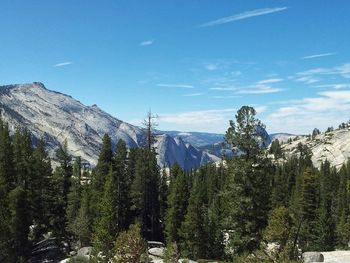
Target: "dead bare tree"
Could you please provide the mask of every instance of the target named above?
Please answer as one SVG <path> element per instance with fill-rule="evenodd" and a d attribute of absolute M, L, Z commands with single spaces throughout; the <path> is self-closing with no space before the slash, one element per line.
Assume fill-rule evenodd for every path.
<path fill-rule="evenodd" d="M 152 146 L 155 140 L 154 130 L 156 126 L 158 126 L 157 120 L 159 116 L 152 114 L 151 109 L 150 109 L 145 119 L 144 119 L 142 124 L 143 124 L 145 130 L 146 138 L 146 145 L 145 145 L 149 151 L 152 149 Z"/>

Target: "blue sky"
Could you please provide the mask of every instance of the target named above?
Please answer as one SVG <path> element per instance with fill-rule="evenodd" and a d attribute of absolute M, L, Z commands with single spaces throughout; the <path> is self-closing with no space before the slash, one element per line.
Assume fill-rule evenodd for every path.
<path fill-rule="evenodd" d="M 0 47 L 0 85 L 38 81 L 43 82 L 47 88 L 68 94 L 88 105 L 97 104 L 100 108 L 125 121 L 139 125 L 149 108 L 159 116 L 159 129 L 170 130 L 223 132 L 227 129 L 229 120 L 242 105 L 253 105 L 258 111 L 258 117 L 266 124 L 268 132 L 310 133 L 315 126 L 324 131 L 327 127 L 350 119 L 350 0 L 329 1 L 311 0 L 276 1 L 246 0 L 157 1 L 115 0 L 111 1 L 63 0 L 1 0 Z"/>

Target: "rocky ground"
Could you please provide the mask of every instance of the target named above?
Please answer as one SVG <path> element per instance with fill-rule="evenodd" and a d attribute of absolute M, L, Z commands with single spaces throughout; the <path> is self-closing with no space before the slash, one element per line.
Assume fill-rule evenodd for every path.
<path fill-rule="evenodd" d="M 350 263 L 350 251 L 333 251 L 329 252 L 322 252 L 322 253 L 324 257 L 324 262 L 327 263 Z"/>

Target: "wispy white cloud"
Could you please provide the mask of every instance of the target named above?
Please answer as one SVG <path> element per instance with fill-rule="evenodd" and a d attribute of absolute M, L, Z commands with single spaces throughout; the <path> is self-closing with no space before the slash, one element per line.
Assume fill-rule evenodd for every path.
<path fill-rule="evenodd" d="M 310 59 L 323 57 L 335 55 L 337 53 L 320 53 L 322 54 L 317 54 L 305 56 L 300 59 L 306 60 L 304 59 Z"/>
<path fill-rule="evenodd" d="M 259 81 L 257 83 L 262 85 L 265 84 L 270 84 L 282 82 L 284 80 L 281 78 L 269 78 L 271 79 L 267 79 Z"/>
<path fill-rule="evenodd" d="M 154 44 L 155 40 L 146 40 L 140 43 L 138 44 L 141 46 L 148 46 Z"/>
<path fill-rule="evenodd" d="M 331 90 L 317 93 L 316 96 L 304 98 L 300 100 L 287 101 L 280 107 L 266 117 L 265 121 L 269 129 L 275 132 L 289 132 L 298 134 L 302 133 L 306 134 L 311 133 L 312 129 L 316 127 L 323 130 L 332 125 L 335 127 L 340 123 L 347 120 L 350 109 L 350 90 Z"/>
<path fill-rule="evenodd" d="M 228 108 L 224 109 L 215 109 L 207 110 L 193 111 L 178 113 L 167 113 L 159 114 L 159 123 L 162 127 L 170 129 L 177 129 L 183 131 L 197 131 L 216 132 L 223 133 L 227 128 L 229 124 L 229 120 L 234 118 L 235 108 Z"/>
<path fill-rule="evenodd" d="M 280 88 L 278 88 L 272 87 L 268 85 L 258 85 L 254 86 L 250 86 L 237 91 L 237 94 L 263 94 L 278 93 L 284 90 Z"/>
<path fill-rule="evenodd" d="M 302 82 L 306 84 L 312 84 L 318 82 L 320 82 L 324 77 L 329 76 L 337 76 L 342 77 L 347 79 L 350 78 L 350 63 L 345 63 L 345 64 L 329 68 L 315 68 L 308 70 L 296 73 L 294 77 L 293 78 L 295 81 Z"/>
<path fill-rule="evenodd" d="M 183 84 L 157 84 L 158 87 L 174 88 L 178 88 L 193 89 L 194 87 L 193 85 Z"/>
<path fill-rule="evenodd" d="M 218 95 L 216 96 L 212 96 L 209 98 L 218 99 L 228 99 L 241 98 L 241 96 L 237 95 L 230 95 L 222 96 Z"/>
<path fill-rule="evenodd" d="M 225 87 L 213 87 L 209 88 L 210 90 L 225 91 L 235 91 L 239 90 L 239 87 L 237 86 L 227 86 Z"/>
<path fill-rule="evenodd" d="M 350 84 L 346 83 L 347 84 L 332 84 L 320 85 L 316 85 L 313 87 L 320 88 L 335 89 L 350 89 Z"/>
<path fill-rule="evenodd" d="M 296 78 L 295 77 L 295 81 L 300 82 L 302 82 L 306 84 L 312 84 L 320 81 L 320 79 L 313 76 L 314 75 L 310 75 L 306 76 L 306 75 L 304 76 L 300 76 Z"/>
<path fill-rule="evenodd" d="M 199 27 L 206 27 L 219 25 L 236 21 L 254 17 L 264 15 L 270 14 L 283 11 L 289 8 L 285 7 L 274 7 L 272 8 L 268 8 L 258 9 L 252 10 L 226 17 L 220 18 L 216 20 L 207 22 L 200 25 Z"/>
<path fill-rule="evenodd" d="M 245 86 L 238 86 L 218 87 L 213 87 L 209 89 L 211 90 L 224 91 L 231 91 L 235 93 L 236 94 L 263 94 L 276 93 L 284 91 L 284 89 L 279 88 L 266 84 L 261 84 L 260 82 L 254 83 L 256 84 Z"/>
<path fill-rule="evenodd" d="M 200 96 L 204 94 L 202 93 L 192 93 L 188 94 L 185 94 L 182 96 L 187 97 L 191 97 Z"/>
<path fill-rule="evenodd" d="M 52 66 L 57 67 L 61 67 L 73 64 L 73 62 L 69 61 L 65 62 L 58 63 Z"/>

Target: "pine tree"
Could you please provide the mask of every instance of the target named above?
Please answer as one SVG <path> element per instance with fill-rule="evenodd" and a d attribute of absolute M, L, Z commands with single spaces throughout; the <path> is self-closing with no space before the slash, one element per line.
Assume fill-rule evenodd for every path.
<path fill-rule="evenodd" d="M 10 190 L 13 186 L 15 182 L 14 174 L 12 168 L 13 168 L 12 161 L 12 151 L 9 133 L 8 128 L 3 122 L 0 117 L 0 262 L 7 262 L 11 263 L 16 261 L 13 256 L 15 254 L 12 250 L 11 245 L 11 240 L 9 237 L 11 236 L 10 229 L 10 223 L 11 217 L 9 207 L 9 202 L 8 195 Z"/>
<path fill-rule="evenodd" d="M 49 158 L 45 150 L 43 138 L 38 142 L 33 154 L 33 159 L 32 180 L 30 184 L 32 201 L 31 207 L 34 226 L 34 239 L 39 240 L 44 232 L 48 230 L 49 226 L 49 215 L 48 211 L 50 210 L 50 195 L 49 191 L 50 185 L 52 178 L 52 172 L 51 163 Z"/>
<path fill-rule="evenodd" d="M 114 255 L 113 256 L 112 263 L 126 263 L 124 262 L 133 263 L 146 262 L 147 255 L 146 254 L 147 245 L 146 241 L 142 238 L 140 226 L 139 224 L 134 224 L 126 231 L 121 233 L 118 237 L 115 243 Z"/>
<path fill-rule="evenodd" d="M 208 209 L 207 204 L 206 185 L 206 181 L 202 175 L 197 175 L 194 180 L 193 187 L 192 187 L 186 214 L 185 219 L 181 227 L 181 231 L 182 241 L 180 245 L 182 253 L 186 256 L 194 259 L 203 258 L 207 258 L 208 254 Z"/>
<path fill-rule="evenodd" d="M 282 157 L 282 151 L 280 143 L 278 139 L 275 139 L 271 144 L 269 151 L 269 153 L 274 155 L 275 159 L 278 159 Z"/>
<path fill-rule="evenodd" d="M 28 130 L 24 129 L 17 129 L 14 136 L 13 141 L 13 159 L 14 167 L 16 178 L 17 185 L 21 185 L 24 189 L 28 191 L 29 185 L 32 181 L 32 162 L 31 158 L 33 150 L 32 145 L 31 136 Z"/>
<path fill-rule="evenodd" d="M 156 154 L 154 150 L 148 151 L 148 149 L 139 149 L 139 152 L 135 167 L 135 177 L 132 186 L 131 196 L 132 200 L 132 211 L 138 221 L 142 222 L 141 229 L 143 236 L 148 240 L 161 240 L 160 228 L 161 230 L 160 215 L 159 192 L 160 177 L 159 168 L 157 164 Z"/>
<path fill-rule="evenodd" d="M 97 165 L 92 172 L 91 180 L 92 188 L 92 193 L 91 208 L 94 213 L 94 218 L 98 218 L 99 214 L 99 201 L 102 198 L 107 175 L 112 164 L 112 160 L 113 154 L 111 138 L 106 134 L 105 134 L 102 140 L 102 145 Z"/>
<path fill-rule="evenodd" d="M 279 245 L 279 253 L 284 252 L 289 256 L 289 251 L 285 251 L 288 241 L 290 242 L 291 238 L 290 234 L 292 225 L 292 221 L 289 214 L 288 208 L 282 206 L 274 209 L 270 212 L 268 221 L 268 225 L 264 231 L 264 239 L 269 242 L 277 242 Z"/>
<path fill-rule="evenodd" d="M 73 167 L 73 173 L 71 179 L 71 186 L 68 194 L 67 201 L 66 218 L 67 216 L 67 232 L 74 233 L 75 223 L 79 211 L 82 192 L 81 177 L 81 158 L 77 157 L 74 162 Z"/>
<path fill-rule="evenodd" d="M 167 201 L 166 219 L 165 226 L 166 240 L 168 244 L 176 243 L 179 244 L 181 240 L 180 237 L 180 233 L 181 225 L 184 220 L 188 203 L 189 194 L 188 187 L 188 182 L 186 174 L 183 172 L 178 164 L 174 164 L 170 172 L 170 181 L 171 179 Z"/>
<path fill-rule="evenodd" d="M 30 226 L 28 210 L 26 191 L 20 186 L 18 186 L 9 193 L 9 203 L 11 215 L 11 221 L 10 226 L 11 236 L 13 240 L 13 244 L 12 245 L 14 250 L 16 254 L 17 260 L 19 262 L 25 262 L 25 260 L 28 255 L 29 243 L 28 244 L 29 224 Z"/>
<path fill-rule="evenodd" d="M 130 193 L 129 184 L 128 180 L 126 166 L 127 168 L 127 153 L 126 144 L 123 140 L 119 140 L 116 146 L 116 151 L 114 157 L 114 168 L 116 175 L 117 180 L 118 196 L 118 225 L 119 231 L 126 230 L 129 225 L 130 207 L 131 200 L 130 199 Z"/>
<path fill-rule="evenodd" d="M 224 232 L 223 219 L 225 216 L 225 210 L 226 206 L 225 205 L 224 198 L 219 193 L 213 200 L 210 205 L 208 211 L 208 248 L 207 254 L 209 258 L 214 259 L 222 259 L 224 252 L 225 247 L 224 240 Z"/>
<path fill-rule="evenodd" d="M 113 155 L 112 144 L 111 138 L 106 134 L 105 134 L 102 140 L 102 146 L 99 157 L 97 165 L 95 171 L 96 173 L 94 179 L 93 177 L 94 188 L 95 186 L 97 192 L 102 192 L 104 187 L 106 177 L 109 171 L 112 160 Z"/>
<path fill-rule="evenodd" d="M 144 236 L 149 240 L 161 240 L 162 236 L 160 232 L 161 229 L 160 216 L 159 188 L 160 182 L 160 170 L 158 164 L 157 165 L 156 153 L 154 149 L 147 152 L 148 180 L 146 178 L 146 183 L 145 200 L 146 208 L 145 212 L 143 216 L 144 222 L 148 233 Z"/>
<path fill-rule="evenodd" d="M 243 106 L 237 113 L 236 118 L 236 122 L 230 120 L 230 126 L 226 133 L 226 142 L 233 147 L 237 147 L 235 151 L 240 151 L 243 153 L 228 161 L 230 176 L 230 180 L 227 184 L 226 195 L 226 200 L 230 200 L 230 213 L 227 222 L 228 222 L 227 229 L 232 229 L 232 234 L 230 234 L 230 245 L 237 254 L 254 251 L 259 245 L 261 240 L 261 232 L 267 224 L 267 217 L 269 206 L 270 178 L 269 173 L 269 161 L 264 156 L 259 142 L 265 138 L 261 128 L 265 126 L 255 117 L 256 113 L 253 107 Z"/>
<path fill-rule="evenodd" d="M 349 188 L 348 190 L 349 174 L 348 170 L 349 168 L 349 161 L 348 164 L 343 164 L 339 172 L 339 182 L 337 194 L 337 204 L 336 215 L 337 213 L 336 222 L 337 220 L 336 231 L 337 247 L 342 248 L 347 247 L 349 239 L 349 228 L 348 226 L 350 222 L 348 222 L 349 216 Z"/>
<path fill-rule="evenodd" d="M 293 236 L 298 243 L 304 251 L 313 250 L 317 248 L 317 213 L 319 202 L 319 197 L 318 193 L 319 189 L 318 179 L 315 171 L 310 167 L 304 170 L 297 179 L 296 187 L 293 199 L 292 210 L 292 216 L 294 223 Z M 296 242 L 294 242 L 294 249 L 296 245 Z"/>
<path fill-rule="evenodd" d="M 52 216 L 51 219 L 51 223 L 53 230 L 54 235 L 60 238 L 66 237 L 66 227 L 67 221 L 66 214 L 68 195 L 71 183 L 72 170 L 71 161 L 71 157 L 68 152 L 67 142 L 65 141 L 64 145 L 61 145 L 58 149 L 56 153 L 56 157 L 60 165 L 55 169 L 52 180 L 51 199 L 51 212 Z"/>
<path fill-rule="evenodd" d="M 63 179 L 63 185 L 62 192 L 65 205 L 67 204 L 67 200 L 69 189 L 71 185 L 72 167 L 71 163 L 72 159 L 71 155 L 68 152 L 68 148 L 67 141 L 65 141 L 63 145 L 60 145 L 56 153 L 56 156 L 60 164 L 59 168 L 58 166 L 58 171 L 61 175 Z"/>
<path fill-rule="evenodd" d="M 331 169 L 330 163 L 327 159 L 321 166 L 320 181 L 320 206 L 318 211 L 317 230 L 318 228 L 317 243 L 317 247 L 319 251 L 330 251 L 334 249 L 335 245 L 335 224 L 333 214 L 334 209 L 335 211 L 335 198 L 333 197 L 334 193 L 336 178 L 336 171 Z"/>
<path fill-rule="evenodd" d="M 164 233 L 165 229 L 167 205 L 168 187 L 168 177 L 165 168 L 163 168 L 162 173 L 160 180 L 159 191 L 159 197 L 160 215 L 161 227 L 161 231 L 162 237 L 161 235 L 161 240 L 164 241 L 165 239 Z"/>
<path fill-rule="evenodd" d="M 70 229 L 75 236 L 77 237 L 78 241 L 78 245 L 79 247 L 83 247 L 89 245 L 91 240 L 92 230 L 92 214 L 90 210 L 90 206 L 91 194 L 90 185 L 85 185 L 83 186 L 82 187 L 82 197 L 80 202 L 80 206 L 75 219 Z"/>
<path fill-rule="evenodd" d="M 137 214 L 137 205 L 133 202 L 138 201 L 137 197 L 139 193 L 133 192 L 140 187 L 136 186 L 139 184 L 136 181 L 140 179 L 135 180 L 136 169 L 136 165 L 138 157 L 140 152 L 138 148 L 131 148 L 128 153 L 127 160 L 126 177 L 127 175 L 127 186 L 129 193 L 130 203 L 129 212 L 130 214 L 128 218 L 128 225 L 135 221 L 138 215 Z"/>
<path fill-rule="evenodd" d="M 119 215 L 118 213 L 120 204 L 118 198 L 119 194 L 118 181 L 115 171 L 114 172 L 111 165 L 109 172 L 107 176 L 102 199 L 99 204 L 99 209 L 100 213 L 95 226 L 93 242 L 93 246 L 96 253 L 102 252 L 103 256 L 105 256 L 107 260 L 111 258 L 111 250 L 116 237 L 119 231 L 119 227 L 118 225 L 119 219 Z"/>
<path fill-rule="evenodd" d="M 277 166 L 275 170 L 273 181 L 271 199 L 271 205 L 274 209 L 275 208 L 288 205 L 289 197 L 287 193 L 288 193 L 287 183 L 286 178 L 286 174 L 285 174 L 282 166 Z"/>
<path fill-rule="evenodd" d="M 8 189 L 10 190 L 15 188 L 16 186 L 16 182 L 17 182 L 15 174 L 13 167 L 14 167 L 13 162 L 13 150 L 11 142 L 11 140 L 9 132 L 8 124 L 5 124 L 0 118 L 0 172 L 2 176 L 7 183 Z"/>

